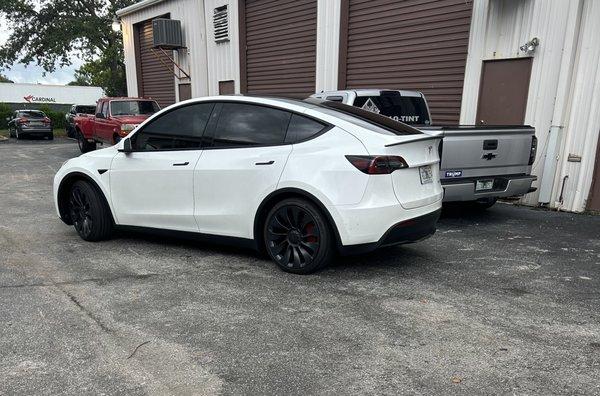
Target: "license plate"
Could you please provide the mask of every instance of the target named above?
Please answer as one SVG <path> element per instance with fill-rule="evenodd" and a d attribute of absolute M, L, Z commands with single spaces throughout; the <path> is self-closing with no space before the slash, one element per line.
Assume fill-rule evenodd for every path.
<path fill-rule="evenodd" d="M 489 190 L 493 189 L 493 186 L 494 180 L 477 180 L 476 183 L 476 191 Z"/>
<path fill-rule="evenodd" d="M 421 184 L 425 184 L 432 183 L 433 180 L 432 169 L 431 165 L 426 165 L 428 166 L 423 166 L 419 167 L 420 176 Z"/>

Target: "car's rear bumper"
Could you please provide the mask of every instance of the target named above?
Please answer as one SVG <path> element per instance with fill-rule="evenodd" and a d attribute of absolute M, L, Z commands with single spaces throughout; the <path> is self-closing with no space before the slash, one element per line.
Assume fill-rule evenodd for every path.
<path fill-rule="evenodd" d="M 487 198 L 494 197 L 498 198 L 524 195 L 531 191 L 531 185 L 538 177 L 531 175 L 503 175 L 501 176 L 480 177 L 474 178 L 467 178 L 456 180 L 443 179 L 442 184 L 444 191 L 444 202 L 473 201 L 483 198 Z M 485 191 L 475 191 L 476 180 L 489 180 L 494 179 L 494 189 Z"/>
<path fill-rule="evenodd" d="M 439 209 L 419 217 L 399 222 L 388 229 L 378 242 L 343 246 L 339 247 L 340 253 L 344 255 L 359 254 L 375 250 L 380 247 L 417 242 L 433 235 L 436 230 L 436 225 L 441 213 L 441 209 Z"/>
<path fill-rule="evenodd" d="M 23 128 L 19 129 L 19 134 L 25 136 L 25 135 L 30 136 L 45 136 L 51 134 L 53 134 L 53 128 L 28 128 L 26 129 Z"/>

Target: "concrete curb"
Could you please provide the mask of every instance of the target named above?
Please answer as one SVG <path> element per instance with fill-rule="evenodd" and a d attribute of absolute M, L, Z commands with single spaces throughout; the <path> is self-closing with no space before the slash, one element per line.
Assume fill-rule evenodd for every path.
<path fill-rule="evenodd" d="M 5 143 L 9 141 L 9 139 L 3 136 L 0 136 L 0 144 Z"/>

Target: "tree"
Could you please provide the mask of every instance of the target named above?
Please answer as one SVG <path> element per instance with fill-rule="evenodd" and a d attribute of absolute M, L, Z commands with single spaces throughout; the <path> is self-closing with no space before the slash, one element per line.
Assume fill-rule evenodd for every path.
<path fill-rule="evenodd" d="M 4 45 L 0 47 L 0 67 L 8 68 L 16 63 L 30 64 L 35 63 L 43 68 L 46 72 L 53 72 L 58 67 L 71 66 L 73 57 L 81 57 L 86 63 L 76 72 L 76 81 L 87 81 L 91 84 L 102 86 L 107 95 L 126 95 L 125 67 L 123 59 L 123 51 L 122 36 L 120 32 L 114 32 L 111 28 L 111 24 L 117 10 L 132 4 L 134 0 L 0 0 L 0 14 L 7 18 L 10 35 Z"/>
<path fill-rule="evenodd" d="M 0 83 L 13 83 L 15 82 L 11 80 L 4 75 L 2 74 L 0 74 Z"/>

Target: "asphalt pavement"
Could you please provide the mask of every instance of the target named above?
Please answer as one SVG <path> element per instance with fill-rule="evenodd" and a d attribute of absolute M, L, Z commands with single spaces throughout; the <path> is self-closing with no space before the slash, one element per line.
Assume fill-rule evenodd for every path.
<path fill-rule="evenodd" d="M 136 233 L 122 233 L 103 243 L 87 243 L 58 219 L 54 211 L 51 189 L 54 174 L 64 160 L 79 154 L 76 143 L 69 140 L 15 142 L 0 144 L 0 394 L 474 394 L 600 394 L 600 216 L 565 213 L 501 204 L 481 213 L 457 208 L 445 210 L 435 236 L 417 244 L 389 248 L 365 255 L 338 259 L 332 267 L 309 277 L 283 273 L 270 262 L 251 251 Z"/>

